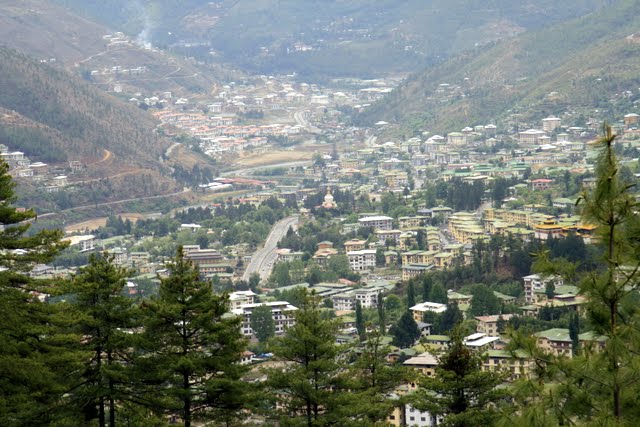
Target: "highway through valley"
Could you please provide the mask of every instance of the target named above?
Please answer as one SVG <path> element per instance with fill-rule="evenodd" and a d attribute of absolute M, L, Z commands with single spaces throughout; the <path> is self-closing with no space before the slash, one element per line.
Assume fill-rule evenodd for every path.
<path fill-rule="evenodd" d="M 274 225 L 263 247 L 256 252 L 252 257 L 242 277 L 243 280 L 248 281 L 251 274 L 258 272 L 262 280 L 266 280 L 270 274 L 277 255 L 276 251 L 278 242 L 285 236 L 290 227 L 296 227 L 298 223 L 298 216 L 290 216 L 281 220 Z"/>

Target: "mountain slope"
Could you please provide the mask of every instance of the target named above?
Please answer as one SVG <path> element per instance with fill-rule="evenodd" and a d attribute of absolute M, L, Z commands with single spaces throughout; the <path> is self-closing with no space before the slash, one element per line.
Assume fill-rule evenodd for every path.
<path fill-rule="evenodd" d="M 607 118 L 631 106 L 628 102 L 609 103 L 612 97 L 624 90 L 636 90 L 640 81 L 637 71 L 640 66 L 640 44 L 629 36 L 640 29 L 640 2 L 629 0 L 617 1 L 610 7 L 574 20 L 543 30 L 523 34 L 512 39 L 496 43 L 491 47 L 460 55 L 440 65 L 416 74 L 387 98 L 357 117 L 359 123 L 371 124 L 383 120 L 399 123 L 409 130 L 429 129 L 439 132 L 455 130 L 470 124 L 481 124 L 504 117 L 513 108 L 530 113 L 531 119 L 550 114 L 559 114 L 570 108 L 587 115 L 595 111 Z"/>
<path fill-rule="evenodd" d="M 177 56 L 168 55 L 160 51 L 147 48 L 141 43 L 125 37 L 113 38 L 115 30 L 78 15 L 67 9 L 49 0 L 22 0 L 19 6 L 12 0 L 0 0 L 0 38 L 3 44 L 37 58 L 79 74 L 108 90 L 113 90 L 115 85 L 120 85 L 125 93 L 171 91 L 177 96 L 191 97 L 194 93 L 208 93 L 218 82 L 218 77 L 226 77 L 222 67 L 204 66 Z M 125 70 L 144 69 L 142 73 L 117 75 L 106 71 L 115 66 Z M 90 74 L 95 70 L 99 73 L 94 76 Z"/>
<path fill-rule="evenodd" d="M 116 99 L 78 78 L 27 57 L 13 50 L 0 47 L 0 143 L 7 145 L 11 151 L 21 150 L 33 161 L 44 161 L 52 171 L 56 169 L 67 170 L 69 161 L 78 160 L 84 168 L 68 177 L 73 197 L 62 191 L 53 195 L 44 192 L 45 182 L 24 180 L 20 195 L 29 205 L 54 209 L 131 198 L 170 193 L 181 189 L 170 176 L 170 169 L 159 160 L 172 142 L 155 134 L 156 121 L 144 111 Z"/>
<path fill-rule="evenodd" d="M 451 54 L 531 29 L 540 28 L 588 13 L 608 4 L 607 0 L 444 0 L 381 0 L 373 2 L 369 0 L 225 0 L 212 1 L 198 0 L 152 2 L 116 0 L 105 2 L 89 2 L 78 0 L 54 0 L 102 22 L 163 46 L 181 46 L 203 43 L 222 54 L 224 58 L 249 70 L 265 73 L 298 72 L 306 77 L 351 76 L 371 76 L 386 72 L 412 72 L 416 67 L 439 62 Z M 208 56 L 207 49 L 193 49 L 194 55 Z"/>
<path fill-rule="evenodd" d="M 15 51 L 0 47 L 0 107 L 14 111 L 27 120 L 23 123 L 37 122 L 45 129 L 50 129 L 64 135 L 64 147 L 58 144 L 58 148 L 65 151 L 68 156 L 79 157 L 83 160 L 91 159 L 102 155 L 102 149 L 108 149 L 121 158 L 126 158 L 140 165 L 157 166 L 157 159 L 170 142 L 154 135 L 155 121 L 141 110 L 118 101 L 88 84 L 61 71 L 35 61 Z M 38 152 L 27 152 L 29 156 L 38 157 Z M 62 138 L 54 138 L 57 142 Z"/>

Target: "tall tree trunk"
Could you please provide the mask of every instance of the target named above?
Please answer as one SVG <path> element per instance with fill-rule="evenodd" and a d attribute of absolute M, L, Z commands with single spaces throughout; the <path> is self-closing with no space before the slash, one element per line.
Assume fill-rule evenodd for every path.
<path fill-rule="evenodd" d="M 108 398 L 109 404 L 109 427 L 115 427 L 116 425 L 115 403 L 114 394 L 114 388 L 115 388 L 113 379 L 109 378 L 109 400 Z M 107 357 L 108 366 L 111 367 L 113 361 L 112 352 L 108 350 Z"/>

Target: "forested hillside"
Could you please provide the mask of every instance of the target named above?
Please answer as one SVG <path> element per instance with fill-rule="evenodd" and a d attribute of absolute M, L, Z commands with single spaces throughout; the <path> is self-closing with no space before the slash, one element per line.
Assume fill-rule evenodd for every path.
<path fill-rule="evenodd" d="M 374 123 L 380 119 L 403 124 L 408 130 L 433 129 L 437 132 L 457 130 L 469 124 L 482 124 L 505 117 L 511 108 L 526 110 L 530 113 L 523 120 L 564 112 L 569 108 L 587 116 L 593 108 L 610 117 L 627 111 L 632 101 L 621 96 L 621 92 L 637 88 L 640 81 L 636 72 L 639 62 L 640 45 L 637 37 L 633 37 L 640 23 L 640 2 L 625 0 L 613 3 L 610 7 L 589 15 L 539 31 L 527 33 L 482 49 L 460 55 L 436 67 L 430 68 L 414 76 L 387 98 L 360 115 L 361 123 Z"/>
<path fill-rule="evenodd" d="M 194 93 L 207 93 L 221 78 L 230 78 L 229 71 L 216 64 L 205 67 L 200 64 L 150 48 L 134 37 L 127 40 L 119 39 L 115 42 L 110 38 L 117 30 L 108 26 L 109 20 L 103 19 L 101 24 L 95 20 L 85 18 L 49 0 L 24 0 L 17 8 L 14 1 L 0 0 L 0 38 L 3 44 L 35 58 L 43 60 L 56 67 L 62 67 L 91 81 L 103 89 L 111 91 L 116 83 L 121 85 L 128 94 L 143 91 L 171 91 L 178 96 L 190 96 Z M 143 68 L 145 73 L 116 76 L 105 74 L 103 70 L 111 70 L 114 65 L 126 70 Z M 99 75 L 91 76 L 93 70 L 100 71 Z M 239 78 L 237 72 L 233 78 Z"/>
<path fill-rule="evenodd" d="M 540 28 L 588 13 L 606 4 L 604 0 L 544 1 L 519 0 L 463 1 L 386 0 L 373 2 L 365 0 L 338 1 L 298 0 L 229 1 L 221 0 L 210 2 L 201 0 L 149 2 L 116 0 L 108 2 L 89 2 L 74 0 L 55 0 L 59 3 L 111 26 L 148 40 L 161 46 L 184 47 L 185 43 L 209 46 L 228 60 L 249 70 L 266 73 L 296 72 L 304 77 L 314 79 L 332 76 L 370 77 L 385 72 L 406 72 L 439 62 L 453 53 L 502 38 L 506 38 L 530 29 Z M 210 58 L 208 50 L 193 46 L 192 53 Z"/>
<path fill-rule="evenodd" d="M 153 131 L 156 123 L 150 116 L 135 107 L 124 104 L 86 83 L 63 72 L 30 59 L 10 49 L 2 48 L 0 52 L 0 107 L 13 111 L 18 115 L 3 115 L 3 133 L 19 133 L 19 128 L 25 133 L 39 133 L 40 144 L 34 146 L 18 137 L 9 137 L 3 142 L 12 148 L 23 149 L 28 156 L 38 159 L 43 156 L 49 160 L 72 158 L 77 160 L 90 161 L 102 157 L 104 148 L 127 162 L 158 168 L 157 160 L 163 151 L 169 145 L 169 141 L 156 136 Z M 54 156 L 47 155 L 48 152 L 56 152 Z"/>

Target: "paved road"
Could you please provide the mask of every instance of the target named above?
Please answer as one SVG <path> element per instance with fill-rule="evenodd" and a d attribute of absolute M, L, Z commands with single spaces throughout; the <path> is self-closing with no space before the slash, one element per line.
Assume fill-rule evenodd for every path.
<path fill-rule="evenodd" d="M 253 172 L 266 169 L 272 169 L 282 167 L 292 167 L 309 165 L 313 162 L 310 160 L 303 160 L 301 161 L 295 161 L 279 163 L 263 165 L 259 166 L 237 169 L 226 171 L 221 172 L 220 175 L 222 177 L 241 176 L 245 176 L 249 175 Z"/>
<path fill-rule="evenodd" d="M 47 213 L 38 215 L 39 218 L 43 218 L 57 215 L 62 213 L 85 209 L 90 208 L 96 208 L 102 206 L 106 206 L 133 201 L 146 200 L 165 198 L 188 193 L 191 192 L 191 189 L 185 187 L 183 190 L 167 194 L 158 195 L 142 197 L 134 198 L 130 198 L 95 204 L 83 205 L 65 209 L 55 212 Z"/>
<path fill-rule="evenodd" d="M 317 133 L 321 133 L 321 130 L 309 122 L 306 117 L 306 110 L 299 110 L 294 113 L 294 118 L 298 125 L 302 126 L 307 132 L 316 134 Z"/>
<path fill-rule="evenodd" d="M 260 275 L 261 279 L 266 280 L 270 274 L 277 255 L 276 252 L 277 244 L 286 234 L 290 227 L 295 227 L 298 222 L 298 216 L 290 216 L 281 220 L 274 225 L 263 247 L 254 254 L 241 279 L 248 281 L 251 274 L 256 272 Z"/>

